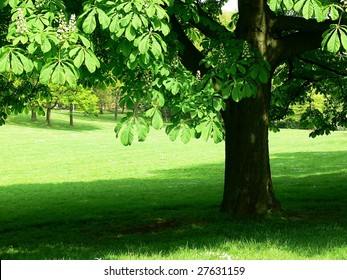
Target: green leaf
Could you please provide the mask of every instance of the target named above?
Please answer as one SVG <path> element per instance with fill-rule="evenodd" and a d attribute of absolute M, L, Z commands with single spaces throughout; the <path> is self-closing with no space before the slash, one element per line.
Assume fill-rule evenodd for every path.
<path fill-rule="evenodd" d="M 132 12 L 130 13 L 128 13 L 124 18 L 123 16 L 120 20 L 120 23 L 121 27 L 125 27 L 129 26 L 132 19 L 134 13 Z"/>
<path fill-rule="evenodd" d="M 267 83 L 267 82 L 269 78 L 269 72 L 268 74 L 267 70 L 263 69 L 260 69 L 259 74 L 259 78 L 260 82 L 264 84 Z"/>
<path fill-rule="evenodd" d="M 244 75 L 245 73 L 246 75 L 246 69 L 243 65 L 239 64 L 237 64 L 237 67 L 240 73 Z"/>
<path fill-rule="evenodd" d="M 152 125 L 155 129 L 159 130 L 158 129 L 162 128 L 164 124 L 161 112 L 157 109 L 156 109 L 152 118 Z"/>
<path fill-rule="evenodd" d="M 19 38 L 22 44 L 26 44 L 28 41 L 28 37 L 26 36 L 20 36 Z"/>
<path fill-rule="evenodd" d="M 28 53 L 32 54 L 37 50 L 38 44 L 36 42 L 32 42 L 32 43 L 28 45 L 28 48 L 27 46 Z"/>
<path fill-rule="evenodd" d="M 134 124 L 131 122 L 127 122 L 124 124 L 124 128 L 122 132 L 121 131 L 120 139 L 121 143 L 125 146 L 127 146 L 131 145 L 134 139 Z"/>
<path fill-rule="evenodd" d="M 139 62 L 140 64 L 143 68 L 147 68 L 147 66 L 150 62 L 150 58 L 151 60 L 149 53 L 142 53 L 144 54 L 140 54 L 140 58 Z"/>
<path fill-rule="evenodd" d="M 96 68 L 100 66 L 100 64 L 97 58 L 91 51 L 87 50 L 84 52 L 85 60 L 84 60 L 86 67 L 87 67 L 89 72 L 91 73 L 95 72 Z"/>
<path fill-rule="evenodd" d="M 0 59 L 0 73 L 8 72 L 10 68 L 10 56 L 9 52 L 6 52 Z"/>
<path fill-rule="evenodd" d="M 249 75 L 252 79 L 256 80 L 259 74 L 259 68 L 258 64 L 254 64 L 256 65 L 253 65 L 250 69 Z"/>
<path fill-rule="evenodd" d="M 165 103 L 165 98 L 163 94 L 163 93 L 160 92 L 156 90 L 153 90 L 152 93 L 152 100 L 153 104 L 160 106 L 158 107 L 163 107 Z"/>
<path fill-rule="evenodd" d="M 146 35 L 140 42 L 138 47 L 141 54 L 147 53 L 150 46 L 150 39 L 149 41 L 150 35 Z"/>
<path fill-rule="evenodd" d="M 18 1 L 20 0 L 9 0 L 8 3 L 9 1 L 9 5 L 13 8 L 17 6 L 18 6 Z"/>
<path fill-rule="evenodd" d="M 51 49 L 51 44 L 49 40 L 49 39 L 46 38 L 42 43 L 41 48 L 43 53 L 46 53 L 50 51 Z"/>
<path fill-rule="evenodd" d="M 133 61 L 129 59 L 126 64 L 129 69 L 131 70 L 135 70 L 138 65 L 138 61 L 137 60 L 133 60 Z"/>
<path fill-rule="evenodd" d="M 123 9 L 125 13 L 129 13 L 132 9 L 132 3 L 130 2 L 126 4 Z"/>
<path fill-rule="evenodd" d="M 74 48 L 69 51 L 69 54 L 70 58 L 74 57 L 78 52 L 81 48 L 82 47 L 78 46 Z"/>
<path fill-rule="evenodd" d="M 302 12 L 305 19 L 308 19 L 312 17 L 314 13 L 314 7 L 310 0 L 306 1 L 303 7 Z"/>
<path fill-rule="evenodd" d="M 136 32 L 133 26 L 132 25 L 128 25 L 128 26 L 125 31 L 125 36 L 129 41 L 133 41 L 136 37 Z"/>
<path fill-rule="evenodd" d="M 144 28 L 148 28 L 149 24 L 149 23 L 148 19 L 143 15 L 141 14 L 139 15 L 142 22 L 142 24 Z"/>
<path fill-rule="evenodd" d="M 157 40 L 157 39 L 153 37 L 152 40 L 153 38 L 152 42 L 151 47 L 150 49 L 153 55 L 157 58 L 161 56 L 162 54 L 162 50 L 161 46 Z"/>
<path fill-rule="evenodd" d="M 65 72 L 65 76 L 66 80 L 69 85 L 76 85 L 77 81 L 77 77 L 75 76 L 73 72 L 70 68 L 66 66 L 67 67 L 64 67 Z"/>
<path fill-rule="evenodd" d="M 90 34 L 94 31 L 96 27 L 95 10 L 92 10 L 88 15 L 84 21 L 83 20 L 82 28 L 85 33 Z"/>
<path fill-rule="evenodd" d="M 168 131 L 169 131 L 168 135 L 170 140 L 173 141 L 175 141 L 177 138 L 179 134 L 180 130 L 180 125 L 175 125 L 177 126 L 172 126 L 168 127 Z"/>
<path fill-rule="evenodd" d="M 213 137 L 214 143 L 221 143 L 219 142 L 223 141 L 224 137 L 223 132 L 219 123 L 214 122 L 213 125 Z"/>
<path fill-rule="evenodd" d="M 28 73 L 32 71 L 34 67 L 34 66 L 31 60 L 26 57 L 20 53 L 17 53 L 18 57 L 19 57 L 25 71 L 26 72 Z"/>
<path fill-rule="evenodd" d="M 135 120 L 136 129 L 138 136 L 138 141 L 141 142 L 145 141 L 147 137 L 149 131 L 149 127 L 147 123 L 144 119 L 140 118 L 136 119 Z"/>
<path fill-rule="evenodd" d="M 169 25 L 166 23 L 162 22 L 161 25 L 161 29 L 160 29 L 164 36 L 167 36 L 170 32 L 171 31 Z"/>
<path fill-rule="evenodd" d="M 220 111 L 221 110 L 223 106 L 223 102 L 221 98 L 214 98 L 213 101 L 213 106 L 216 111 Z"/>
<path fill-rule="evenodd" d="M 300 12 L 303 6 L 307 0 L 299 0 L 299 1 L 295 3 L 294 8 L 294 9 L 296 12 Z"/>
<path fill-rule="evenodd" d="M 239 102 L 242 98 L 241 88 L 240 84 L 236 84 L 233 89 L 232 92 L 232 97 L 235 102 Z"/>
<path fill-rule="evenodd" d="M 149 18 L 152 18 L 154 15 L 156 11 L 156 8 L 154 4 L 152 3 L 148 5 L 146 9 L 146 12 Z"/>
<path fill-rule="evenodd" d="M 48 84 L 50 82 L 52 74 L 54 70 L 56 63 L 45 66 L 45 67 L 42 68 L 40 75 L 40 82 L 43 84 Z"/>
<path fill-rule="evenodd" d="M 52 83 L 58 84 L 62 85 L 65 84 L 65 77 L 64 70 L 61 64 L 58 64 L 56 68 L 54 70 L 52 74 L 52 80 L 51 78 Z"/>
<path fill-rule="evenodd" d="M 331 6 L 329 15 L 332 20 L 337 20 L 339 17 L 339 12 L 336 8 L 335 6 Z"/>
<path fill-rule="evenodd" d="M 276 11 L 280 8 L 281 0 L 270 0 L 269 2 L 269 6 L 272 11 Z"/>
<path fill-rule="evenodd" d="M 225 100 L 226 99 L 230 97 L 230 93 L 232 92 L 232 86 L 233 88 L 232 84 L 228 84 L 227 86 L 222 89 L 222 96 Z"/>
<path fill-rule="evenodd" d="M 145 115 L 147 116 L 145 117 L 151 117 L 149 118 L 153 117 L 154 114 L 156 110 L 156 108 L 150 108 L 150 109 L 146 111 Z"/>
<path fill-rule="evenodd" d="M 182 130 L 181 135 L 181 141 L 185 144 L 187 144 L 189 142 L 192 137 L 192 132 L 188 125 L 184 124 L 181 129 Z"/>
<path fill-rule="evenodd" d="M 114 131 L 116 134 L 116 138 L 118 138 L 120 132 L 123 125 L 124 125 L 124 121 L 121 121 L 117 123 L 115 127 Z"/>
<path fill-rule="evenodd" d="M 201 138 L 207 142 L 211 135 L 212 131 L 212 124 L 210 120 L 203 122 L 199 124 L 196 128 L 196 131 L 199 133 L 201 133 Z"/>
<path fill-rule="evenodd" d="M 341 31 L 340 34 L 341 42 L 342 46 L 346 52 L 347 50 L 347 32 L 345 31 Z"/>
<path fill-rule="evenodd" d="M 79 68 L 83 63 L 85 59 L 85 53 L 83 49 L 80 49 L 73 61 L 75 66 Z"/>
<path fill-rule="evenodd" d="M 110 19 L 104 11 L 100 9 L 97 9 L 98 17 L 99 22 L 102 28 L 103 29 L 107 29 L 110 24 L 111 20 Z"/>
<path fill-rule="evenodd" d="M 319 5 L 320 4 L 316 2 L 318 1 L 313 1 L 313 5 L 315 17 L 318 22 L 321 22 L 325 20 L 327 18 L 324 15 L 323 11 L 323 7 Z"/>
<path fill-rule="evenodd" d="M 168 67 L 164 65 L 163 65 L 160 71 L 160 74 L 163 76 L 169 76 L 170 74 L 170 72 L 169 67 Z"/>
<path fill-rule="evenodd" d="M 82 43 L 86 48 L 90 48 L 91 44 L 91 42 L 84 36 L 80 34 L 78 34 L 78 38 L 80 39 Z"/>
<path fill-rule="evenodd" d="M 251 91 L 250 87 L 247 81 L 244 81 L 244 82 L 241 89 L 242 95 L 242 97 L 250 97 L 252 92 Z"/>
<path fill-rule="evenodd" d="M 8 0 L 1 0 L 0 3 L 0 9 L 1 9 L 7 6 L 8 4 Z"/>
<path fill-rule="evenodd" d="M 340 41 L 338 33 L 338 29 L 335 29 L 333 33 L 331 35 L 328 41 L 327 42 L 327 49 L 329 52 L 336 53 L 339 51 L 341 44 L 340 46 Z"/>
<path fill-rule="evenodd" d="M 237 71 L 237 65 L 234 63 L 233 63 L 230 68 L 230 72 L 232 76 L 235 76 Z"/>
<path fill-rule="evenodd" d="M 128 41 L 124 39 L 120 42 L 120 43 L 118 47 L 118 51 L 120 51 L 125 57 L 129 57 L 129 55 L 130 55 L 132 51 L 132 46 L 134 45 Z"/>
<path fill-rule="evenodd" d="M 142 22 L 140 18 L 137 14 L 134 14 L 132 21 L 132 26 L 133 26 L 135 30 L 139 30 L 142 26 Z"/>
<path fill-rule="evenodd" d="M 158 18 L 160 19 L 164 19 L 166 16 L 168 19 L 168 16 L 165 10 L 165 8 L 164 10 L 161 6 L 157 5 L 156 8 L 156 13 Z"/>
<path fill-rule="evenodd" d="M 176 79 L 172 78 L 167 78 L 169 79 L 166 79 L 163 83 L 166 89 L 171 91 L 175 96 L 179 91 L 180 90 L 179 83 Z"/>
<path fill-rule="evenodd" d="M 129 58 L 127 62 L 127 65 L 129 69 L 133 70 L 137 67 L 138 63 L 138 50 L 134 50 L 129 56 Z"/>
<path fill-rule="evenodd" d="M 24 68 L 21 62 L 17 56 L 13 53 L 12 52 L 11 59 L 11 69 L 14 74 L 19 75 L 23 73 L 24 69 Z"/>
<path fill-rule="evenodd" d="M 293 0 L 285 0 L 283 1 L 285 6 L 287 9 L 287 10 L 291 10 L 293 8 L 294 4 Z"/>

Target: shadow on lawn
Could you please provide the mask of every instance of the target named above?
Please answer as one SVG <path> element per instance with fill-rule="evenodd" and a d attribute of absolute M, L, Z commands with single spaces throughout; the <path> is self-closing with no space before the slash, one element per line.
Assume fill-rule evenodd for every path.
<path fill-rule="evenodd" d="M 288 168 L 287 175 L 277 173 L 283 167 L 278 164 L 292 160 L 293 154 L 280 154 L 273 162 L 274 181 L 282 204 L 290 211 L 263 218 L 255 218 L 244 220 L 219 214 L 219 205 L 222 195 L 221 164 L 213 164 L 175 170 L 159 171 L 153 179 L 135 179 L 68 183 L 56 185 L 24 185 L 7 187 L 8 203 L 16 203 L 16 213 L 6 213 L 7 209 L 2 209 L 1 225 L 0 259 L 74 259 L 117 258 L 117 256 L 142 257 L 160 256 L 164 259 L 171 254 L 181 250 L 209 250 L 214 247 L 230 250 L 229 246 L 242 247 L 252 244 L 259 247 L 259 251 L 270 246 L 290 252 L 298 252 L 304 258 L 314 257 L 328 250 L 334 250 L 346 245 L 347 223 L 346 215 L 347 211 L 347 196 L 346 173 L 342 173 L 343 167 L 326 167 L 325 174 L 312 175 L 300 172 L 300 176 L 296 176 L 296 170 Z M 316 153 L 294 154 L 297 159 L 299 155 L 309 162 L 317 157 Z M 30 197 L 21 197 L 20 193 L 29 188 L 31 189 Z M 347 152 L 338 152 L 335 156 L 347 157 Z M 249 258 L 239 254 L 238 259 Z M 10 220 L 7 215 L 12 215 Z"/>

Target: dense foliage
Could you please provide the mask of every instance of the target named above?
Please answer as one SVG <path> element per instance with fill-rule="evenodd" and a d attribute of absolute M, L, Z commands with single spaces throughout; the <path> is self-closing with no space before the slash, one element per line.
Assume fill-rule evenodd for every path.
<path fill-rule="evenodd" d="M 183 142 L 188 142 L 192 136 L 202 136 L 206 141 L 211 135 L 216 143 L 223 139 L 223 125 L 218 111 L 225 108 L 225 101 L 230 96 L 237 102 L 243 98 L 255 96 L 258 83 L 266 83 L 272 70 L 258 51 L 245 41 L 239 40 L 218 22 L 217 16 L 224 1 L 189 1 L 155 0 L 144 2 L 139 0 L 129 1 L 110 1 L 94 0 L 70 3 L 60 0 L 19 0 L 1 1 L 3 21 L 1 29 L 0 70 L 3 88 L 1 98 L 1 118 L 3 123 L 8 112 L 21 112 L 32 100 L 42 97 L 37 88 L 42 84 L 74 85 L 80 83 L 103 87 L 114 85 L 119 80 L 123 82 L 125 94 L 120 103 L 135 111 L 117 125 L 116 131 L 124 145 L 131 144 L 136 134 L 140 141 L 145 140 L 150 124 L 157 129 L 163 126 L 161 109 L 165 105 L 172 108 L 175 114 L 167 131 L 171 139 L 176 139 L 179 135 Z M 341 54 L 337 56 L 314 52 L 305 57 L 297 57 L 280 66 L 275 72 L 273 118 L 281 118 L 288 114 L 289 105 L 310 98 L 306 93 L 315 89 L 327 97 L 325 112 L 306 111 L 306 118 L 312 118 L 318 129 L 315 133 L 329 132 L 339 125 L 345 125 L 346 98 L 344 92 L 346 71 L 344 67 L 345 57 L 342 51 L 347 48 L 347 27 L 342 24 L 345 13 L 345 3 L 321 3 L 315 0 L 269 0 L 269 7 L 277 14 L 301 16 L 306 19 L 314 18 L 319 22 L 326 20 L 337 21 L 329 25 L 322 41 L 322 47 L 333 53 Z M 185 51 L 188 38 L 200 49 L 198 57 L 188 57 Z M 140 103 L 151 104 L 144 119 L 137 114 Z M 200 69 L 194 72 L 186 70 Z"/>

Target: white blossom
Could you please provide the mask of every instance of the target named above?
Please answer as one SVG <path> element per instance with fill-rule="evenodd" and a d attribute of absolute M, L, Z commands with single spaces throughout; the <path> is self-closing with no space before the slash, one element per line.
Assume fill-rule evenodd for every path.
<path fill-rule="evenodd" d="M 36 8 L 40 8 L 44 6 L 45 4 L 45 0 L 36 0 L 35 2 L 35 6 Z"/>
<path fill-rule="evenodd" d="M 58 25 L 57 34 L 58 39 L 62 40 L 67 38 L 69 34 L 70 33 L 76 30 L 76 15 L 74 14 L 72 14 L 70 18 L 68 23 L 67 23 L 65 18 L 65 14 L 61 10 L 59 17 Z"/>
<path fill-rule="evenodd" d="M 199 69 L 196 74 L 196 81 L 201 81 L 201 72 Z"/>
<path fill-rule="evenodd" d="M 16 21 L 16 32 L 23 35 L 24 34 L 29 32 L 27 28 L 26 21 L 24 17 L 24 16 L 23 12 L 21 8 L 19 8 L 17 9 L 18 15 Z"/>

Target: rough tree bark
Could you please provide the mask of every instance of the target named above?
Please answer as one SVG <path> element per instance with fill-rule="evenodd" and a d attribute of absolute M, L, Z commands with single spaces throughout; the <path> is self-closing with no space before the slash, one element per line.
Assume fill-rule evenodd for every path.
<path fill-rule="evenodd" d="M 238 103 L 232 100 L 228 100 L 226 109 L 223 115 L 226 136 L 225 137 L 225 166 L 224 193 L 221 208 L 223 212 L 241 215 L 246 215 L 260 213 L 264 213 L 271 209 L 279 209 L 280 205 L 273 192 L 270 167 L 268 139 L 270 90 L 270 82 L 266 85 L 259 86 L 259 91 L 255 98 L 246 99 Z"/>

